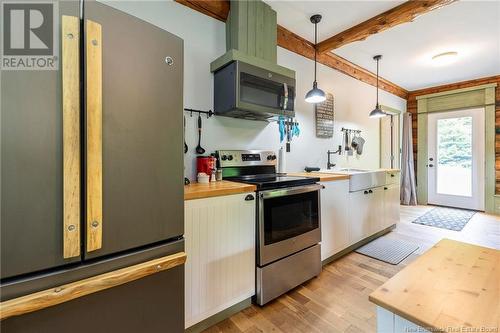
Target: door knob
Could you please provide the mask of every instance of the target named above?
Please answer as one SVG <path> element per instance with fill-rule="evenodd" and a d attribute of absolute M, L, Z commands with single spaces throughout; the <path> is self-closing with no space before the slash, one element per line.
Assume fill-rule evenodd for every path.
<path fill-rule="evenodd" d="M 430 164 L 427 166 L 432 167 L 433 167 L 433 164 Z"/>
<path fill-rule="evenodd" d="M 433 161 L 433 160 L 432 156 L 430 159 L 429 157 L 429 161 Z"/>

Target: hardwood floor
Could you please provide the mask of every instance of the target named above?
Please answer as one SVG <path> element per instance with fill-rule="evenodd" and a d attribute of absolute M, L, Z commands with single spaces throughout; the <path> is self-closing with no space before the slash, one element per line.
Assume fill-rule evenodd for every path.
<path fill-rule="evenodd" d="M 204 331 L 208 333 L 223 332 L 281 332 L 285 333 L 296 332 L 376 332 L 375 305 L 368 301 L 368 295 L 375 289 L 444 237 L 499 249 L 500 245 L 500 217 L 481 213 L 476 213 L 463 230 L 459 232 L 419 225 L 410 222 L 433 207 L 427 206 L 419 206 L 415 207 L 401 206 L 401 220 L 396 229 L 385 236 L 409 241 L 419 245 L 419 249 L 397 266 L 391 265 L 353 252 L 325 266 L 320 276 L 305 283 L 263 307 L 254 305 Z"/>

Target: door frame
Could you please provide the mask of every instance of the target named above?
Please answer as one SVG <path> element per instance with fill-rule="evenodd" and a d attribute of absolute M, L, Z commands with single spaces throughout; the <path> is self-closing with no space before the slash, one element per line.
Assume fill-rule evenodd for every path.
<path fill-rule="evenodd" d="M 485 116 L 485 153 L 484 157 L 485 161 L 484 205 L 486 213 L 494 213 L 495 209 L 494 205 L 495 195 L 495 93 L 496 83 L 491 83 L 472 87 L 464 88 L 426 95 L 417 96 L 417 119 L 418 123 L 417 142 L 417 198 L 418 204 L 425 205 L 428 203 L 428 199 L 427 186 L 428 186 L 427 167 L 428 114 L 432 112 L 439 112 L 480 107 L 484 108 Z"/>
<path fill-rule="evenodd" d="M 431 129 L 428 133 L 428 152 L 437 149 L 432 156 L 435 162 L 427 162 L 429 165 L 433 163 L 435 167 L 431 169 L 427 167 L 428 173 L 428 198 L 431 204 L 478 210 L 484 210 L 484 159 L 484 148 L 485 144 L 483 135 L 476 136 L 476 131 L 484 128 L 484 112 L 482 107 L 460 110 L 456 110 L 441 112 L 435 112 L 428 115 L 428 128 Z M 438 144 L 437 129 L 437 124 L 440 119 L 445 119 L 458 118 L 461 117 L 472 117 L 472 144 L 471 148 L 473 155 L 471 170 L 473 178 L 471 192 L 471 197 L 461 196 L 463 195 L 441 194 L 432 188 L 437 186 L 438 156 L 438 147 L 431 147 Z M 475 175 L 479 175 L 479 179 L 474 182 Z M 473 153 L 482 148 L 481 153 Z M 474 207 L 467 207 L 471 204 Z M 427 161 L 429 161 L 429 156 L 427 156 Z"/>
<path fill-rule="evenodd" d="M 397 122 L 398 126 L 398 132 L 396 138 L 392 137 L 392 140 L 397 139 L 398 145 L 398 150 L 397 154 L 399 159 L 398 167 L 394 167 L 393 161 L 391 164 L 391 168 L 397 168 L 398 170 L 401 166 L 401 119 L 402 111 L 385 105 L 380 105 L 381 109 L 387 113 L 388 115 L 392 117 L 392 120 Z M 382 139 L 381 135 L 382 131 L 382 118 L 380 118 L 379 123 L 379 134 L 380 132 L 379 141 L 379 148 L 380 154 L 379 163 L 379 167 L 382 167 Z M 392 143 L 391 150 L 394 146 Z M 393 151 L 393 155 L 395 155 Z"/>

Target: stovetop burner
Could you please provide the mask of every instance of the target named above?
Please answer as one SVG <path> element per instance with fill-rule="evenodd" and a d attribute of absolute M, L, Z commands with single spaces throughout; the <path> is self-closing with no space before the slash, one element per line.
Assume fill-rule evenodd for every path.
<path fill-rule="evenodd" d="M 297 186 L 313 184 L 319 182 L 320 178 L 311 177 L 289 176 L 285 174 L 260 174 L 258 175 L 250 175 L 231 177 L 226 178 L 226 179 L 238 182 L 248 183 L 257 186 L 257 190 L 262 190 Z"/>
<path fill-rule="evenodd" d="M 218 158 L 218 165 L 222 170 L 223 179 L 251 184 L 257 186 L 257 190 L 263 190 L 288 187 L 307 185 L 313 184 L 319 182 L 320 178 L 309 177 L 289 176 L 283 173 L 277 173 L 276 167 L 277 165 L 277 158 L 275 152 L 271 151 L 257 150 L 219 150 L 216 155 Z"/>

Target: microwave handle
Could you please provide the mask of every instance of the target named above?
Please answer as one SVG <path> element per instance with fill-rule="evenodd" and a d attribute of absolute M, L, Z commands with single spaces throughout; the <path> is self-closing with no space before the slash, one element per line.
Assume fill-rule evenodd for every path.
<path fill-rule="evenodd" d="M 282 108 L 284 112 L 287 108 L 288 100 L 288 85 L 285 83 L 283 83 L 283 99 Z"/>

